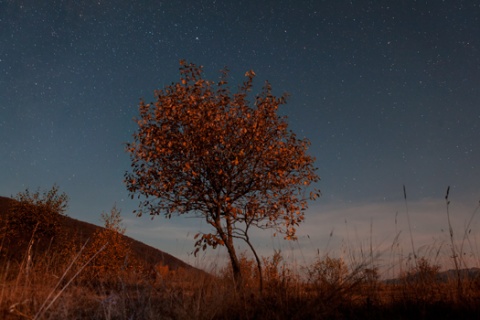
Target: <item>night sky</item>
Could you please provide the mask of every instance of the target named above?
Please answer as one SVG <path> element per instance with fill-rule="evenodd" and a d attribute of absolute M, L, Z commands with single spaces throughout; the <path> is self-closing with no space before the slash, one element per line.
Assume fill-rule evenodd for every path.
<path fill-rule="evenodd" d="M 480 199 L 480 8 L 477 1 L 280 1 L 192 1 L 40 1 L 0 0 L 0 196 L 13 196 L 26 189 L 48 189 L 55 183 L 70 197 L 69 216 L 101 225 L 100 213 L 111 209 L 115 203 L 121 210 L 129 235 L 193 263 L 199 263 L 189 254 L 193 249 L 193 235 L 206 224 L 196 219 L 135 218 L 132 213 L 138 203 L 129 199 L 122 179 L 131 162 L 123 147 L 137 127 L 132 119 L 137 115 L 139 98 L 153 101 L 153 91 L 178 80 L 180 58 L 204 66 L 205 77 L 217 81 L 220 69 L 226 66 L 231 70 L 231 85 L 235 87 L 242 82 L 245 71 L 254 69 L 258 86 L 268 79 L 277 95 L 288 92 L 291 97 L 280 112 L 288 116 L 290 128 L 300 136 L 311 140 L 310 153 L 316 157 L 322 197 L 310 206 L 305 224 L 299 228 L 299 242 L 291 243 L 272 238 L 269 231 L 256 235 L 256 245 L 265 256 L 280 248 L 301 259 L 346 243 L 360 244 L 372 240 L 377 247 L 388 246 L 399 229 L 407 241 L 406 214 L 410 214 L 415 242 L 427 248 L 446 241 L 446 219 L 445 190 L 450 185 L 451 213 L 455 230 L 462 231 Z M 403 184 L 407 191 L 407 207 L 404 201 Z M 477 218 L 472 225 L 478 231 Z M 207 254 L 220 254 L 211 250 Z"/>

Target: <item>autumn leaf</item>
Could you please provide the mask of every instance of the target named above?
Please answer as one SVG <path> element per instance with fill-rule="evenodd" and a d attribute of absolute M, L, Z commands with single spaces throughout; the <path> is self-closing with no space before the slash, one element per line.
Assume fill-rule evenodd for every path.
<path fill-rule="evenodd" d="M 267 81 L 259 94 L 250 98 L 255 73 L 252 69 L 245 73 L 245 80 L 236 92 L 231 92 L 228 83 L 228 72 L 223 69 L 221 80 L 217 83 L 203 79 L 202 68 L 182 60 L 180 64 L 180 81 L 155 92 L 155 103 L 140 103 L 137 131 L 133 135 L 133 141 L 125 145 L 132 162 L 131 170 L 125 174 L 125 182 L 129 192 L 145 198 L 150 197 L 156 201 L 141 201 L 139 212 L 149 213 L 153 216 L 161 214 L 168 218 L 173 214 L 189 214 L 203 218 L 212 229 L 211 233 L 195 235 L 195 251 L 209 247 L 226 246 L 236 277 L 241 278 L 233 239 L 240 239 L 249 242 L 249 230 L 253 227 L 264 229 L 274 228 L 275 233 L 284 234 L 287 239 L 295 239 L 296 225 L 303 221 L 305 209 L 310 199 L 315 199 L 318 192 L 305 197 L 305 189 L 319 180 L 314 165 L 315 159 L 307 154 L 310 143 L 307 139 L 299 139 L 288 128 L 287 117 L 277 115 L 278 108 L 286 102 L 286 95 L 279 97 L 273 95 L 271 86 Z"/>

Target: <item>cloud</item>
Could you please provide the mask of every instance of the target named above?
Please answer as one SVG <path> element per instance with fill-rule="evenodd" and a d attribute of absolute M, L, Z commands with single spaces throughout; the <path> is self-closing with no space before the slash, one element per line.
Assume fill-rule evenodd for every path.
<path fill-rule="evenodd" d="M 353 260 L 363 255 L 363 260 L 369 256 L 370 246 L 373 248 L 374 256 L 379 255 L 379 263 L 387 264 L 393 255 L 401 255 L 407 259 L 414 249 L 417 256 L 424 256 L 433 259 L 446 266 L 452 263 L 451 241 L 447 216 L 447 206 L 444 199 L 422 199 L 412 202 L 354 203 L 343 204 L 316 205 L 308 215 L 305 223 L 299 230 L 299 247 L 309 258 L 313 258 L 315 254 L 323 254 L 331 252 Z M 475 211 L 476 208 L 463 203 L 451 203 L 448 207 L 456 249 L 459 250 L 464 241 L 464 253 L 473 257 L 479 257 L 479 251 L 474 245 L 470 246 L 468 242 L 475 244 L 477 235 L 473 230 L 478 230 L 478 218 Z M 473 216 L 471 226 L 466 227 Z M 464 240 L 466 230 L 469 239 Z"/>
<path fill-rule="evenodd" d="M 387 269 L 393 264 L 407 263 L 408 257 L 412 257 L 412 239 L 417 256 L 426 256 L 443 265 L 451 264 L 451 247 L 447 214 L 447 207 L 444 199 L 423 199 L 406 203 L 401 201 L 395 202 L 367 203 L 332 203 L 328 204 L 316 203 L 306 213 L 306 221 L 298 227 L 298 241 L 285 241 L 282 235 L 273 236 L 273 230 L 251 229 L 251 240 L 260 256 L 271 257 L 275 250 L 281 250 L 286 261 L 298 265 L 309 265 L 316 257 L 328 254 L 343 258 L 352 263 L 358 263 L 370 258 L 371 247 L 377 263 Z M 194 235 L 200 231 L 210 231 L 209 226 L 201 219 L 191 219 L 186 216 L 167 219 L 158 216 L 153 220 L 146 217 L 124 219 L 128 235 L 171 254 L 189 263 L 208 269 L 213 265 L 221 265 L 229 262 L 225 248 L 211 249 L 200 253 L 200 258 L 195 258 L 191 253 L 194 249 Z M 448 208 L 454 233 L 455 244 L 459 249 L 466 229 L 469 241 L 464 241 L 464 251 L 470 256 L 475 258 L 480 257 L 477 245 L 479 217 L 475 216 L 467 231 L 467 224 L 476 208 L 465 203 L 451 203 Z M 251 253 L 246 245 L 237 241 L 237 252 Z"/>

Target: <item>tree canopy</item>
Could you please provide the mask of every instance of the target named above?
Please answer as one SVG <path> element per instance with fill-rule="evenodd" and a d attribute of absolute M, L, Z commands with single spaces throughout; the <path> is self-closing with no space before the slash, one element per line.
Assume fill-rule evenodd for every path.
<path fill-rule="evenodd" d="M 307 197 L 306 190 L 309 185 L 319 180 L 314 167 L 315 159 L 306 153 L 310 144 L 307 139 L 299 139 L 288 127 L 286 117 L 277 115 L 278 107 L 286 102 L 286 96 L 277 97 L 273 95 L 271 86 L 267 81 L 261 92 L 250 102 L 249 97 L 255 75 L 253 71 L 246 72 L 245 80 L 235 93 L 231 92 L 228 83 L 228 71 L 224 69 L 218 82 L 203 79 L 201 67 L 181 61 L 180 81 L 155 92 L 156 103 L 139 102 L 138 130 L 133 135 L 133 142 L 127 143 L 126 149 L 131 159 L 131 171 L 125 174 L 125 181 L 132 198 L 136 195 L 141 199 L 138 215 L 145 214 L 170 216 L 188 214 L 204 218 L 212 228 L 212 232 L 197 234 L 196 251 L 220 245 L 227 248 L 237 280 L 242 278 L 233 242 L 235 238 L 246 241 L 259 261 L 249 238 L 250 227 L 265 229 L 273 228 L 287 239 L 295 239 L 296 228 L 303 220 L 308 198 L 319 195 L 316 190 Z"/>
<path fill-rule="evenodd" d="M 18 194 L 10 209 L 8 231 L 13 236 L 17 236 L 20 234 L 28 234 L 37 239 L 44 237 L 50 238 L 56 236 L 59 230 L 60 217 L 65 214 L 68 204 L 68 196 L 64 193 L 60 193 L 58 185 L 54 185 L 50 190 L 41 193 L 39 189 L 33 193 L 28 189 Z"/>

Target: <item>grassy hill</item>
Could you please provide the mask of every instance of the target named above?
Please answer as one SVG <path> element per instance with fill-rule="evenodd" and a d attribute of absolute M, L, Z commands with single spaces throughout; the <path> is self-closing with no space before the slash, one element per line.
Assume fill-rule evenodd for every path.
<path fill-rule="evenodd" d="M 167 266 L 172 270 L 176 270 L 180 268 L 189 269 L 196 269 L 191 266 L 169 254 L 124 235 L 123 237 L 129 245 L 131 249 L 133 258 L 150 266 L 161 265 Z M 96 225 L 65 216 L 60 216 L 60 222 L 61 234 L 74 237 L 81 245 L 93 237 L 94 233 L 105 228 Z M 19 243 L 26 243 L 30 240 L 31 234 L 25 233 L 22 234 L 23 240 L 13 244 L 10 244 L 10 248 L 3 248 L 3 251 L 8 251 L 11 258 L 21 259 L 25 252 L 24 246 L 14 247 Z M 0 230 L 4 229 L 5 224 L 5 220 L 8 216 L 9 210 L 15 200 L 5 197 L 0 197 Z M 44 241 L 45 245 L 40 247 L 40 250 L 47 249 L 49 241 Z"/>

